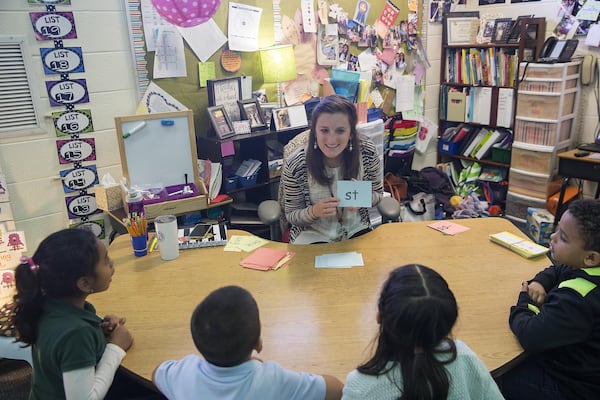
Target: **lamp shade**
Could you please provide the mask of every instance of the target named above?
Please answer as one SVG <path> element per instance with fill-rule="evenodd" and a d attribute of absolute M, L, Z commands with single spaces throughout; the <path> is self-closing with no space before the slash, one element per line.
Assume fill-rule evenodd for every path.
<path fill-rule="evenodd" d="M 174 25 L 182 27 L 189 27 L 201 24 L 209 20 L 216 12 L 220 6 L 221 0 L 152 0 L 152 3 L 157 11 L 165 20 Z"/>
<path fill-rule="evenodd" d="M 283 45 L 259 50 L 260 60 L 264 83 L 278 83 L 296 79 L 296 67 L 293 45 Z"/>

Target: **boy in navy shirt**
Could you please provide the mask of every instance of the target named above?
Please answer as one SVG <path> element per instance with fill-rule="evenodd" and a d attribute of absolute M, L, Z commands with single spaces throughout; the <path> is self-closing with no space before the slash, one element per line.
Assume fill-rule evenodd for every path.
<path fill-rule="evenodd" d="M 522 288 L 516 305 L 511 308 L 509 322 L 512 330 L 529 356 L 524 362 L 503 376 L 501 381 L 502 391 L 507 399 L 598 399 L 600 395 L 600 200 L 587 199 L 573 202 L 561 218 L 558 230 L 551 235 L 550 252 L 555 264 L 538 273 L 531 281 L 522 283 Z"/>

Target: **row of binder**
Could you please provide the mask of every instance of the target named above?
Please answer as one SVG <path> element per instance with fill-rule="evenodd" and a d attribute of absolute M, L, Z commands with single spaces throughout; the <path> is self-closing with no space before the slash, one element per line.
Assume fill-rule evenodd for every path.
<path fill-rule="evenodd" d="M 493 107 L 494 88 L 488 87 L 467 87 L 459 88 L 443 85 L 440 90 L 440 110 L 441 118 L 448 121 L 477 123 L 484 125 L 490 125 L 509 128 L 512 126 L 512 119 L 514 107 L 514 90 L 511 88 L 497 88 L 496 107 Z"/>

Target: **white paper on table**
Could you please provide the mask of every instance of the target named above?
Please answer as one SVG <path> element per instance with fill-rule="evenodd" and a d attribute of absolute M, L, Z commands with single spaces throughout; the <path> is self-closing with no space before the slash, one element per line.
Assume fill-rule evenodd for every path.
<path fill-rule="evenodd" d="M 395 106 L 396 112 L 400 112 L 414 109 L 413 108 L 414 98 L 415 76 L 411 75 L 402 75 L 397 78 L 396 89 L 396 104 Z"/>
<path fill-rule="evenodd" d="M 192 50 L 201 62 L 205 62 L 220 48 L 227 42 L 227 38 L 225 35 L 213 19 L 210 19 L 202 24 L 190 27 L 177 27 L 177 28 Z"/>
<path fill-rule="evenodd" d="M 361 254 L 356 252 L 347 252 L 345 253 L 337 253 L 320 255 L 315 257 L 315 268 L 350 268 L 356 266 L 364 266 L 364 262 Z"/>
<path fill-rule="evenodd" d="M 229 2 L 228 31 L 229 49 L 235 51 L 245 51 L 249 52 L 258 50 L 258 38 L 260 23 L 262 12 L 262 8 L 237 3 Z"/>
<path fill-rule="evenodd" d="M 156 44 L 156 50 L 154 60 L 154 74 L 153 78 L 186 77 L 187 75 L 184 50 L 183 39 L 176 27 L 172 26 L 161 26 L 158 30 L 158 34 Z"/>

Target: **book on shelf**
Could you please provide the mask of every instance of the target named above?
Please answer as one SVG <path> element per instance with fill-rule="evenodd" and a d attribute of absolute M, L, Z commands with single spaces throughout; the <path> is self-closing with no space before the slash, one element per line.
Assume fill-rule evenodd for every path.
<path fill-rule="evenodd" d="M 489 235 L 491 241 L 509 249 L 525 258 L 534 258 L 546 254 L 549 249 L 536 243 L 531 240 L 523 238 L 506 231 Z"/>
<path fill-rule="evenodd" d="M 506 168 L 486 166 L 483 166 L 480 174 L 478 179 L 484 181 L 497 183 L 503 181 L 506 177 L 506 172 L 507 172 Z"/>
<path fill-rule="evenodd" d="M 475 148 L 483 139 L 488 132 L 487 128 L 480 128 L 477 132 L 472 134 L 470 140 L 468 139 L 464 142 L 466 142 L 460 154 L 466 157 L 470 157 L 470 155 Z"/>
<path fill-rule="evenodd" d="M 491 152 L 492 146 L 503 139 L 506 134 L 504 131 L 498 130 L 493 130 L 490 135 L 486 137 L 474 152 L 472 157 L 480 160 L 488 157 Z"/>

